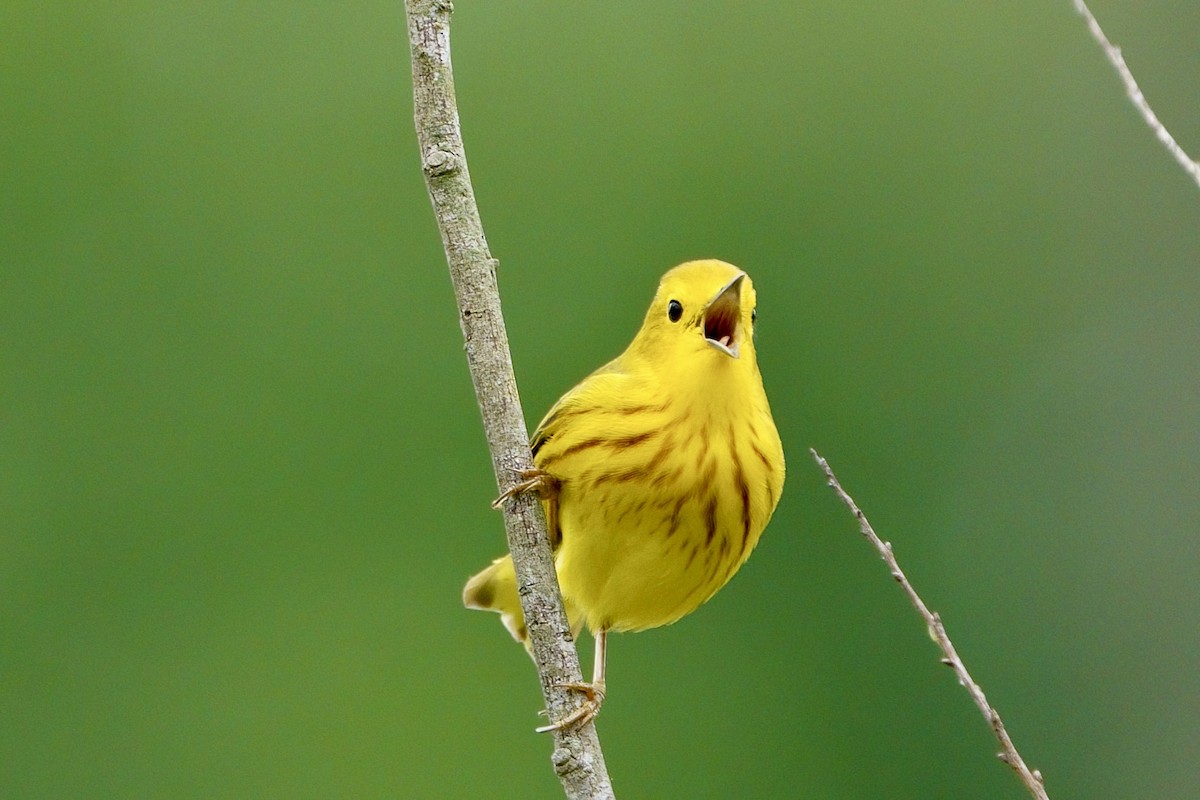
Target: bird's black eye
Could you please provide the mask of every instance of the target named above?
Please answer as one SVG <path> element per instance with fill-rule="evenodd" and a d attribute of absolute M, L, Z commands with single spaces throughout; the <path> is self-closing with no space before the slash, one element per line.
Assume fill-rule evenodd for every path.
<path fill-rule="evenodd" d="M 683 308 L 682 304 L 676 300 L 671 300 L 668 305 L 668 316 L 671 322 L 678 322 L 682 316 Z"/>
<path fill-rule="evenodd" d="M 752 324 L 756 324 L 757 316 L 757 312 L 756 308 L 752 310 L 751 318 L 752 320 Z"/>

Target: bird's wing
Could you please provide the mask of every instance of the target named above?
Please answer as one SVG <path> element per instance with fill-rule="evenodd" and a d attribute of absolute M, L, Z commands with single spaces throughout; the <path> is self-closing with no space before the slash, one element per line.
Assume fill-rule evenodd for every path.
<path fill-rule="evenodd" d="M 566 393 L 552 406 L 535 430 L 530 439 L 531 450 L 535 460 L 541 447 L 548 441 L 560 433 L 573 415 L 588 404 L 588 400 L 602 385 L 621 380 L 623 373 L 617 359 L 595 371 Z"/>
<path fill-rule="evenodd" d="M 543 445 L 561 433 L 581 411 L 587 408 L 594 393 L 601 385 L 621 380 L 621 372 L 618 361 L 614 360 L 594 372 L 566 393 L 552 406 L 534 432 L 529 443 L 536 466 L 539 451 Z M 547 478 L 555 489 L 543 495 L 544 508 L 546 513 L 551 547 L 556 550 L 562 538 L 557 497 L 558 478 L 551 473 Z"/>

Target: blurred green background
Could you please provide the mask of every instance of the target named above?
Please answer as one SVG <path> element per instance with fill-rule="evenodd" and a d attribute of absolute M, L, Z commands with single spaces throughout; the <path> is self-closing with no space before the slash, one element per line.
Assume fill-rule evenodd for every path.
<path fill-rule="evenodd" d="M 609 699 L 599 725 L 617 792 L 626 798 L 1023 798 L 980 717 L 805 452 L 817 447 L 895 550 L 1056 799 L 1200 797 L 1200 193 L 1154 139 L 1069 3 L 461 3 L 454 24 L 454 57 L 471 168 L 500 279 L 518 378 L 531 423 L 571 384 L 625 347 L 663 270 L 688 258 L 718 256 L 747 268 L 758 286 L 761 365 L 791 465 L 785 497 L 754 558 L 714 601 L 673 627 L 611 641 Z M 460 609 L 461 582 L 505 547 L 442 251 L 417 164 L 404 19 L 400 3 L 8 3 L 0 8 L 0 790 L 4 798 L 554 798 L 549 739 L 533 734 L 540 698 L 531 664 L 494 617 Z M 1200 4 L 1094 2 L 1092 6 L 1182 146 L 1200 155 Z"/>

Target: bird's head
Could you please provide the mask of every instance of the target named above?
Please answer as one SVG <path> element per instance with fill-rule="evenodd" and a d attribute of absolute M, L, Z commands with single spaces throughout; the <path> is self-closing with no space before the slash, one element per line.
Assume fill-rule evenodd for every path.
<path fill-rule="evenodd" d="M 756 300 L 753 284 L 745 272 L 725 262 L 714 259 L 683 263 L 664 274 L 641 328 L 630 349 L 642 356 L 657 360 L 669 369 L 695 370 L 722 363 L 739 362 L 753 370 L 755 363 L 753 335 Z"/>

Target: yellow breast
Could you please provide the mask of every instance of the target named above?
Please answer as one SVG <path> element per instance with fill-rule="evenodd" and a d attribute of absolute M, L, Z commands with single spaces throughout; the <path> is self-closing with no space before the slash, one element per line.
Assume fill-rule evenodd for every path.
<path fill-rule="evenodd" d="M 561 481 L 557 512 L 561 538 L 556 561 L 563 594 L 592 629 L 637 630 L 668 624 L 691 612 L 724 585 L 749 556 L 777 503 L 784 478 L 782 447 L 759 383 L 756 390 L 727 402 L 714 402 L 708 395 L 686 398 L 677 394 L 653 405 L 628 401 L 590 407 L 589 423 L 604 435 L 563 437 L 538 449 L 537 465 Z M 654 396 L 655 392 L 635 391 L 632 396 Z"/>

